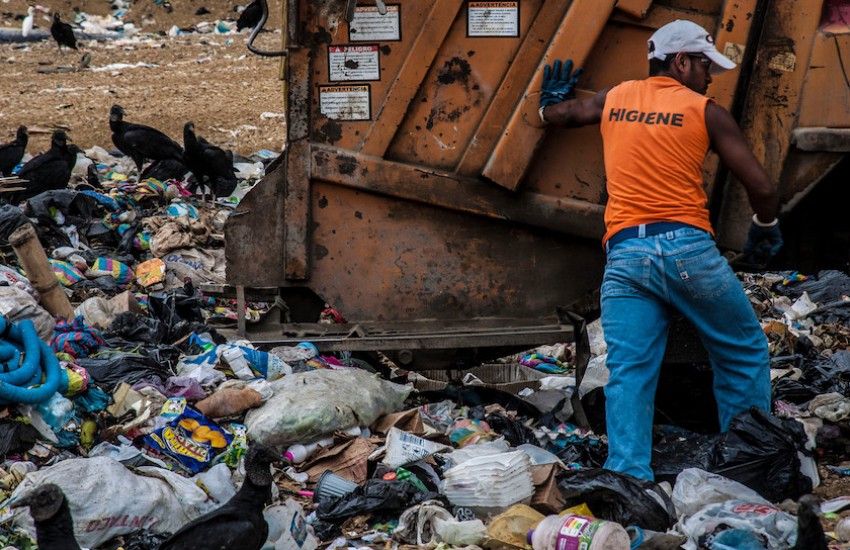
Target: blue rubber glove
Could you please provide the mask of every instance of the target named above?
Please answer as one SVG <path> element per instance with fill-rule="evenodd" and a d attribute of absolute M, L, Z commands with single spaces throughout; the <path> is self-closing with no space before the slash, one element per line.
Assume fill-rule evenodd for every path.
<path fill-rule="evenodd" d="M 758 224 L 754 216 L 743 251 L 751 260 L 757 263 L 767 263 L 768 260 L 777 254 L 783 245 L 783 241 L 778 220 L 772 225 L 767 226 Z"/>
<path fill-rule="evenodd" d="M 561 60 L 556 60 L 551 68 L 549 65 L 544 66 L 544 72 L 543 81 L 541 89 L 540 106 L 545 107 L 551 105 L 556 104 L 568 99 L 574 99 L 575 95 L 574 89 L 583 70 L 579 68 L 573 71 L 573 62 L 567 58 L 562 64 Z"/>

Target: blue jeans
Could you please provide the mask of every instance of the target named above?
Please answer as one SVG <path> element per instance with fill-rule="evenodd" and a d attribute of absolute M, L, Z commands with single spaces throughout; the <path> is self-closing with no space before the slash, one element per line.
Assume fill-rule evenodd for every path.
<path fill-rule="evenodd" d="M 713 371 L 713 389 L 718 405 L 721 430 L 726 431 L 733 417 L 752 406 L 770 411 L 769 357 L 766 338 L 749 301 L 732 269 L 720 254 L 710 234 L 699 229 L 687 227 L 648 237 L 626 239 L 609 249 L 601 291 L 602 325 L 608 348 L 607 363 L 611 376 L 605 388 L 609 450 L 606 468 L 650 480 L 655 479 L 650 466 L 655 395 L 672 312 L 678 311 L 694 325 L 709 356 Z"/>

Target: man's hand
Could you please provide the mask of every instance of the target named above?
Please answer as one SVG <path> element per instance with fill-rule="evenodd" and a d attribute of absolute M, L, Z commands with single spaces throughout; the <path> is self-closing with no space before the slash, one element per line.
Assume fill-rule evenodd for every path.
<path fill-rule="evenodd" d="M 758 222 L 757 218 L 754 216 L 743 251 L 746 256 L 752 261 L 758 264 L 766 264 L 769 259 L 776 255 L 782 246 L 783 242 L 778 220 L 776 218 L 772 224 L 765 224 Z"/>
<path fill-rule="evenodd" d="M 575 95 L 574 88 L 583 69 L 578 67 L 573 73 L 573 62 L 567 58 L 562 65 L 561 60 L 556 60 L 551 68 L 548 64 L 544 68 L 544 73 L 540 99 L 540 108 L 545 107 L 562 102 L 567 99 L 574 99 Z"/>

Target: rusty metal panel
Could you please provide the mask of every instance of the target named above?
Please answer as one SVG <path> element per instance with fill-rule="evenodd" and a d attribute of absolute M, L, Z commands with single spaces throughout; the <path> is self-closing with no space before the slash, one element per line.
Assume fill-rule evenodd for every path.
<path fill-rule="evenodd" d="M 526 99 L 539 90 L 542 82 L 542 74 L 539 70 L 533 77 L 526 90 L 525 96 L 514 112 L 482 171 L 482 175 L 495 183 L 511 190 L 517 189 L 531 162 L 535 151 L 544 136 L 544 130 L 526 122 L 536 116 L 537 102 Z M 583 65 L 604 27 L 614 7 L 616 0 L 575 0 L 571 5 L 542 62 L 549 64 L 557 59 L 570 58 L 579 66 Z"/>
<path fill-rule="evenodd" d="M 652 0 L 618 0 L 616 7 L 617 9 L 637 18 L 641 18 L 645 16 L 652 3 Z"/>
<path fill-rule="evenodd" d="M 389 157 L 445 169 L 454 168 L 458 163 L 497 91 L 501 93 L 503 89 L 501 85 L 506 72 L 518 63 L 529 62 L 533 68 L 539 61 L 539 56 L 528 59 L 516 56 L 541 5 L 541 0 L 523 0 L 519 5 L 519 35 L 515 37 L 467 37 L 467 17 L 456 18 L 429 71 L 412 104 L 403 106 L 408 112 L 400 128 L 396 124 L 397 135 L 388 153 Z M 507 111 L 501 104 L 497 108 L 503 117 Z M 555 10 L 566 2 L 551 2 Z M 522 86 L 528 85 L 527 74 Z M 363 152 L 375 153 L 367 148 Z"/>
<path fill-rule="evenodd" d="M 841 34 L 818 32 L 815 37 L 800 106 L 798 126 L 803 127 L 850 127 L 850 34 Z M 829 98 L 828 102 L 823 100 Z"/>
<path fill-rule="evenodd" d="M 545 229 L 524 227 L 508 221 L 489 219 L 404 200 L 385 200 L 380 196 L 318 182 L 313 185 L 313 261 L 310 286 L 342 312 L 356 312 L 361 318 L 379 320 L 409 320 L 421 318 L 456 319 L 505 315 L 536 317 L 552 314 L 556 305 L 571 303 L 595 287 L 601 274 L 603 252 L 597 242 L 561 239 Z"/>
<path fill-rule="evenodd" d="M 781 180 L 790 147 L 792 131 L 796 124 L 802 98 L 802 90 L 807 74 L 814 39 L 818 29 L 822 7 L 822 2 L 777 2 L 771 3 L 765 14 L 764 26 L 751 72 L 750 86 L 746 98 L 741 121 L 741 127 L 757 159 L 762 163 L 771 179 L 779 185 L 781 202 L 787 202 L 790 197 Z M 719 243 L 723 246 L 739 250 L 744 243 L 752 214 L 742 185 L 730 177 L 731 183 L 726 186 L 717 227 Z"/>

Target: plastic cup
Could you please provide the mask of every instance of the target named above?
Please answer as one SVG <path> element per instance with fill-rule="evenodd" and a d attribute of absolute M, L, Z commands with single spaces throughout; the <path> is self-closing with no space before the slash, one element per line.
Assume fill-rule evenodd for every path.
<path fill-rule="evenodd" d="M 343 496 L 350 493 L 359 486 L 358 484 L 344 478 L 335 474 L 330 470 L 326 470 L 320 477 L 316 485 L 314 492 L 314 501 L 319 502 L 326 498 L 335 498 Z"/>

